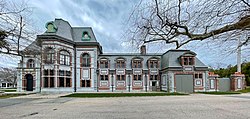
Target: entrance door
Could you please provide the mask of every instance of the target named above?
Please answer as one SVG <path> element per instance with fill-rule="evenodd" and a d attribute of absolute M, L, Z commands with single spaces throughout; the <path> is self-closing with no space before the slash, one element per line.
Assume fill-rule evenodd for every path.
<path fill-rule="evenodd" d="M 156 81 L 153 81 L 152 84 L 152 91 L 157 91 Z"/>
<path fill-rule="evenodd" d="M 176 75 L 175 79 L 176 77 L 176 90 L 177 92 L 181 92 L 192 93 L 193 91 L 193 75 Z"/>
<path fill-rule="evenodd" d="M 26 77 L 26 82 L 27 82 L 26 86 L 26 90 L 29 91 L 33 91 L 33 76 L 31 74 L 27 74 Z"/>

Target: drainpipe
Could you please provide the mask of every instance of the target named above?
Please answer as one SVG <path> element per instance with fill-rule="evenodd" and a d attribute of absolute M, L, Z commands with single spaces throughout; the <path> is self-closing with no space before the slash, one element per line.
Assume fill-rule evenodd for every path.
<path fill-rule="evenodd" d="M 42 55 L 43 55 L 41 52 L 41 56 L 40 67 L 40 88 L 39 92 L 41 93 L 42 85 L 42 81 L 43 79 L 42 78 L 43 72 L 42 68 L 43 70 L 42 65 L 43 60 L 42 57 L 43 59 Z"/>
<path fill-rule="evenodd" d="M 111 84 L 112 87 L 112 93 L 113 91 L 114 81 L 114 77 L 112 72 L 111 80 L 112 82 L 111 81 L 112 85 Z"/>
<path fill-rule="evenodd" d="M 99 92 L 99 74 L 97 74 L 97 92 Z M 99 71 L 100 73 L 100 70 Z"/>
<path fill-rule="evenodd" d="M 74 44 L 74 92 L 76 92 L 76 44 Z"/>
<path fill-rule="evenodd" d="M 130 92 L 130 88 L 131 82 L 130 80 L 131 76 L 130 78 L 130 73 L 128 73 L 129 85 L 128 84 L 129 88 L 129 92 Z"/>
<path fill-rule="evenodd" d="M 147 74 L 145 72 L 145 83 L 146 93 L 147 91 Z"/>
<path fill-rule="evenodd" d="M 167 74 L 165 78 L 166 78 L 167 84 L 167 90 L 169 94 L 170 92 L 170 84 L 169 75 Z"/>

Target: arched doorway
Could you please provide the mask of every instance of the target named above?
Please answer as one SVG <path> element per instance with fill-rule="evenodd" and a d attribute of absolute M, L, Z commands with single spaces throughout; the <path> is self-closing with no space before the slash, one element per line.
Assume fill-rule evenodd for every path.
<path fill-rule="evenodd" d="M 31 74 L 27 74 L 25 75 L 26 79 L 26 90 L 29 91 L 33 91 L 33 76 Z"/>

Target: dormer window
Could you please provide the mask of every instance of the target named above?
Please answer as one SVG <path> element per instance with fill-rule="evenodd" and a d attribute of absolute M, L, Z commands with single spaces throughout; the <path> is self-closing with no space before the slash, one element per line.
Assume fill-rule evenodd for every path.
<path fill-rule="evenodd" d="M 189 65 L 195 65 L 195 58 L 196 54 L 195 53 L 191 51 L 188 51 L 186 52 L 179 57 L 180 58 L 180 62 L 182 66 Z"/>
<path fill-rule="evenodd" d="M 141 60 L 133 60 L 132 63 L 132 68 L 142 68 L 142 64 Z"/>
<path fill-rule="evenodd" d="M 117 60 L 116 64 L 116 68 L 126 68 L 125 63 L 125 61 L 123 60 Z"/>
<path fill-rule="evenodd" d="M 158 68 L 159 67 L 158 63 L 158 59 L 149 59 L 148 62 L 148 68 Z"/>
<path fill-rule="evenodd" d="M 143 59 L 143 58 L 138 57 L 134 57 L 133 59 L 132 57 L 131 66 L 133 68 L 143 68 L 143 63 L 142 65 Z"/>
<path fill-rule="evenodd" d="M 109 64 L 108 59 L 100 59 L 100 63 L 98 64 L 100 64 L 100 68 L 109 68 Z"/>
<path fill-rule="evenodd" d="M 85 41 L 87 40 L 88 42 L 91 38 L 88 32 L 86 31 L 84 31 L 82 35 L 82 40 L 86 40 Z"/>
<path fill-rule="evenodd" d="M 46 23 L 46 25 L 45 25 L 47 29 L 46 32 L 49 33 L 55 33 L 56 32 L 58 28 L 57 27 L 54 23 L 53 21 Z"/>
<path fill-rule="evenodd" d="M 194 57 L 183 57 L 183 65 L 194 65 Z"/>

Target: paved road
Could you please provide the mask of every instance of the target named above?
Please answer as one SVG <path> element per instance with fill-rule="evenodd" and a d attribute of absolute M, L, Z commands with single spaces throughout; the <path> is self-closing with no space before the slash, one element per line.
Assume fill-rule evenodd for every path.
<path fill-rule="evenodd" d="M 181 119 L 186 118 L 190 118 L 201 119 L 199 118 L 212 119 L 216 118 L 223 119 L 245 119 L 250 118 L 250 94 L 223 96 L 206 95 L 198 94 L 193 95 L 185 96 L 175 96 L 153 97 L 130 97 L 108 98 L 36 98 L 28 97 L 20 98 L 4 99 L 0 99 L 0 113 L 1 119 L 26 118 L 37 118 L 35 119 L 43 118 L 47 119 L 52 118 L 64 118 L 71 119 L 76 118 L 93 119 L 97 118 L 112 119 L 122 119 L 129 118 L 127 119 L 144 118 L 168 118 L 173 119 L 177 118 Z M 2 104 L 7 102 L 9 104 Z"/>

